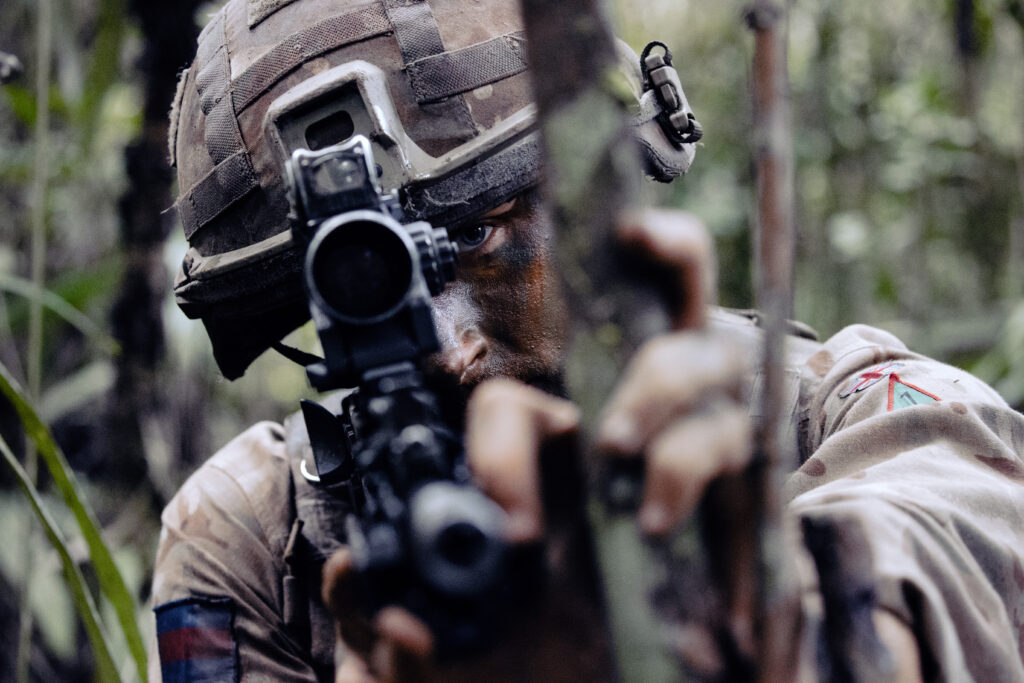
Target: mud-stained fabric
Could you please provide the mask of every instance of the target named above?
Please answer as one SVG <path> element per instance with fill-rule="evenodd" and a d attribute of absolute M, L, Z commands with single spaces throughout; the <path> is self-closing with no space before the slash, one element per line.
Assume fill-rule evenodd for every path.
<path fill-rule="evenodd" d="M 427 0 L 385 0 L 384 4 L 393 27 L 404 62 L 407 66 L 426 58 L 444 53 L 445 49 L 436 19 Z M 435 125 L 442 126 L 443 136 L 464 141 L 476 135 L 477 131 L 472 115 L 464 98 L 458 94 L 448 99 L 421 104 L 422 109 L 435 117 Z"/>
<path fill-rule="evenodd" d="M 438 181 L 408 186 L 402 198 L 403 209 L 408 216 L 414 216 L 420 220 L 428 220 L 435 225 L 456 225 L 480 213 L 479 206 L 494 208 L 540 182 L 542 161 L 539 133 L 532 133 L 521 140 L 485 159 Z"/>
<path fill-rule="evenodd" d="M 285 624 L 285 577 L 290 575 L 285 559 L 289 534 L 295 518 L 294 500 L 282 426 L 263 422 L 242 433 L 202 466 L 186 483 L 164 511 L 153 585 L 153 603 L 159 611 L 163 605 L 198 597 L 230 599 L 234 606 L 233 634 L 237 646 L 239 681 L 313 682 L 318 680 L 308 644 L 302 641 L 300 630 Z M 160 681 L 160 658 L 154 654 L 150 659 L 150 681 Z"/>
<path fill-rule="evenodd" d="M 520 31 L 501 36 L 455 51 L 445 52 L 420 59 L 407 65 L 407 70 L 418 102 L 423 103 L 433 102 L 490 84 L 525 71 L 527 67 L 525 33 Z"/>
<path fill-rule="evenodd" d="M 927 681 L 1024 681 L 1024 417 L 1011 410 L 992 389 L 965 372 L 909 352 L 895 337 L 876 329 L 854 325 L 822 344 L 805 339 L 789 339 L 787 402 L 800 461 L 785 490 L 793 516 L 822 519 L 834 525 L 855 524 L 864 530 L 872 554 L 871 577 L 880 606 L 908 624 L 918 638 Z M 230 599 L 235 606 L 234 633 L 239 650 L 240 680 L 310 681 L 330 679 L 329 645 L 335 634 L 317 599 L 316 568 L 338 541 L 316 537 L 328 534 L 334 517 L 312 514 L 323 508 L 311 488 L 288 471 L 304 444 L 286 446 L 283 428 L 265 422 L 248 430 L 218 453 L 191 478 L 165 510 L 153 590 L 155 606 L 196 597 Z M 715 311 L 711 324 L 756 347 L 761 333 L 750 319 Z M 299 517 L 308 519 L 296 547 L 293 530 Z M 151 677 L 158 682 L 160 662 L 154 655 Z"/>
<path fill-rule="evenodd" d="M 236 116 L 286 75 L 313 58 L 340 47 L 389 32 L 391 27 L 382 7 L 378 5 L 369 5 L 323 21 L 308 27 L 287 38 L 250 66 L 231 83 L 231 96 Z"/>
<path fill-rule="evenodd" d="M 1009 408 L 994 390 L 965 372 L 909 352 L 897 339 L 876 329 L 854 325 L 831 338 L 815 361 L 816 371 L 824 374 L 809 404 L 808 452 L 813 453 L 788 481 L 789 510 L 800 517 L 825 518 L 837 524 L 861 524 L 870 548 L 878 602 L 913 628 L 921 647 L 925 680 L 962 681 L 1023 681 L 1024 677 L 1024 521 L 1024 417 Z M 909 396 L 901 401 L 896 391 L 903 391 Z M 920 388 L 920 396 L 904 388 Z"/>
<path fill-rule="evenodd" d="M 250 29 L 278 10 L 294 1 L 295 0 L 248 0 L 246 9 L 247 17 L 247 24 Z"/>
<path fill-rule="evenodd" d="M 186 238 L 190 238 L 198 230 L 258 186 L 258 180 L 248 154 L 243 150 L 233 154 L 211 169 L 210 173 L 188 191 L 183 193 L 177 207 Z"/>

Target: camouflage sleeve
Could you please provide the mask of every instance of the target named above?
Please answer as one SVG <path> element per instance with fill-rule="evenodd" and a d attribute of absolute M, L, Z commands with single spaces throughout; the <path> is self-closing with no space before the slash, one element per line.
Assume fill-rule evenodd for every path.
<path fill-rule="evenodd" d="M 911 626 L 921 648 L 925 680 L 988 681 L 1024 680 L 1024 417 L 1009 408 L 992 388 L 963 371 L 911 353 L 889 333 L 857 325 L 837 333 L 807 364 L 820 381 L 809 405 L 806 452 L 813 453 L 786 484 L 791 511 L 799 515 L 860 524 L 869 542 L 879 603 Z"/>
<path fill-rule="evenodd" d="M 165 509 L 153 583 L 153 601 L 157 622 L 158 657 L 152 657 L 151 681 L 316 681 L 316 677 L 303 648 L 290 636 L 283 617 L 285 610 L 282 582 L 285 572 L 284 556 L 294 511 L 282 427 L 263 422 L 242 433 L 202 466 L 185 484 Z"/>

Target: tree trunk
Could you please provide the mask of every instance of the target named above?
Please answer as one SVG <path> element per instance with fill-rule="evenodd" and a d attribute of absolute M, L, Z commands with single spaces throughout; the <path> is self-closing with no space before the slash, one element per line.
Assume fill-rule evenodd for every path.
<path fill-rule="evenodd" d="M 122 289 L 111 310 L 112 332 L 121 345 L 115 386 L 108 410 L 106 455 L 111 479 L 130 489 L 146 476 L 145 435 L 160 413 L 163 398 L 157 376 L 165 351 L 164 330 L 161 309 L 170 279 L 162 262 L 162 248 L 172 224 L 170 216 L 172 174 L 167 161 L 168 113 L 174 95 L 178 72 L 192 60 L 199 30 L 193 19 L 199 0 L 165 3 L 132 0 L 129 8 L 141 27 L 145 46 L 138 68 L 145 87 L 142 131 L 125 152 L 129 186 L 119 202 L 125 266 Z"/>

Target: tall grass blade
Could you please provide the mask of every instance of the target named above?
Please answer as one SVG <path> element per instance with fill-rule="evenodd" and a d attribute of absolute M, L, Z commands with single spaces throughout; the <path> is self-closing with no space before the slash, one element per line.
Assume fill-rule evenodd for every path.
<path fill-rule="evenodd" d="M 15 294 L 49 309 L 77 329 L 105 352 L 112 355 L 117 353 L 118 345 L 116 341 L 102 330 L 99 326 L 83 313 L 55 293 L 43 288 L 28 280 L 7 274 L 0 274 L 0 290 Z"/>
<path fill-rule="evenodd" d="M 100 535 L 99 527 L 63 454 L 53 439 L 48 429 L 25 398 L 17 383 L 4 365 L 0 363 L 0 391 L 16 409 L 26 433 L 45 463 L 59 493 L 77 521 L 87 545 L 103 593 L 113 606 L 130 651 L 138 669 L 140 680 L 146 681 L 146 649 L 135 619 L 135 602 Z"/>
<path fill-rule="evenodd" d="M 14 455 L 6 441 L 0 436 L 0 452 L 16 476 L 20 487 L 31 505 L 47 536 L 60 558 L 66 583 L 81 617 L 93 649 L 96 666 L 97 680 L 104 681 L 121 681 L 108 644 L 109 639 L 104 630 L 95 604 L 87 588 L 84 577 L 72 558 L 65 540 L 44 506 L 38 491 L 31 482 L 26 472 Z"/>

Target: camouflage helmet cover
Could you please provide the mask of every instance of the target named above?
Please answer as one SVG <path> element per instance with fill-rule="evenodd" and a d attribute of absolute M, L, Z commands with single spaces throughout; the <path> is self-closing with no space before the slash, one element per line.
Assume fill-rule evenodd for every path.
<path fill-rule="evenodd" d="M 518 3 L 501 0 L 382 0 L 230 0 L 211 20 L 200 36 L 195 61 L 181 77 L 171 116 L 170 154 L 178 173 L 179 196 L 176 206 L 189 246 L 174 287 L 177 302 L 189 317 L 203 319 L 221 372 L 228 378 L 239 377 L 257 356 L 309 318 L 301 283 L 301 256 L 291 242 L 282 169 L 284 159 L 297 147 L 317 148 L 337 143 L 358 132 L 371 139 L 385 189 L 398 188 L 406 215 L 447 226 L 495 207 L 539 180 L 540 158 Z M 640 137 L 648 154 L 661 153 L 660 165 L 675 176 L 686 170 L 693 155 L 692 144 L 675 151 L 655 134 Z M 650 120 L 639 129 L 658 130 Z"/>

